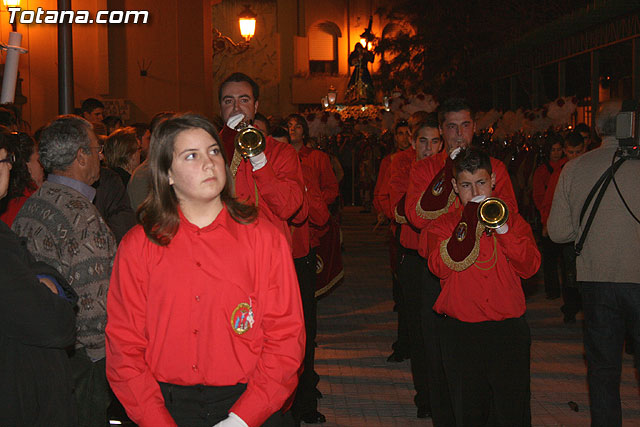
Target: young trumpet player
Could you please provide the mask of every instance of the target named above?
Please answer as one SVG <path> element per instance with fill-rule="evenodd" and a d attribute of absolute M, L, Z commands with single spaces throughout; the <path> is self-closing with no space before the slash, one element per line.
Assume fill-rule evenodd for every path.
<path fill-rule="evenodd" d="M 539 268 L 541 259 L 530 227 L 518 213 L 509 212 L 506 203 L 494 198 L 486 202 L 491 197 L 496 178 L 488 154 L 475 148 L 465 148 L 453 159 L 453 177 L 451 183 L 464 209 L 447 213 L 432 221 L 427 230 L 428 265 L 431 271 L 441 279 L 442 290 L 433 308 L 444 317 L 441 334 L 441 342 L 443 363 L 452 401 L 456 426 L 478 425 L 530 426 L 530 331 L 525 318 L 525 301 L 520 279 L 531 277 Z M 488 203 L 498 203 L 508 217 L 498 228 L 490 229 L 479 218 L 478 208 L 489 208 Z"/>

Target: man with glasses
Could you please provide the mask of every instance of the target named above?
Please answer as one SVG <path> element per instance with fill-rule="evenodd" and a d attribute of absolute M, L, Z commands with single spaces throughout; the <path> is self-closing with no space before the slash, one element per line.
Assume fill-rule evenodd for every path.
<path fill-rule="evenodd" d="M 43 261 L 57 269 L 79 295 L 76 344 L 70 359 L 80 426 L 104 426 L 107 422 L 106 412 L 110 401 L 105 372 L 105 350 L 106 298 L 113 259 L 116 251 L 115 237 L 92 202 L 97 192 L 91 185 L 100 178 L 100 154 L 102 150 L 89 122 L 77 116 L 68 115 L 56 118 L 45 127 L 41 133 L 39 149 L 40 160 L 48 176 L 41 188 L 28 199 L 13 223 L 13 229 L 20 236 L 27 237 L 28 249 L 38 261 Z"/>

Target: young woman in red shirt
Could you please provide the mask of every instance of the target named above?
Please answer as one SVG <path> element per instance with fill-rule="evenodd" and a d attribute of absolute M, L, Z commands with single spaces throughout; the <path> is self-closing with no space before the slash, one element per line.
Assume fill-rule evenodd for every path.
<path fill-rule="evenodd" d="M 152 181 L 151 191 L 138 212 L 139 224 L 122 239 L 114 264 L 107 304 L 107 375 L 111 386 L 132 420 L 142 426 L 281 426 L 286 422 L 281 410 L 296 388 L 305 344 L 304 323 L 297 280 L 287 239 L 271 223 L 257 217 L 255 207 L 241 204 L 233 198 L 233 184 L 216 129 L 204 118 L 193 113 L 169 117 L 154 129 L 149 158 Z"/>

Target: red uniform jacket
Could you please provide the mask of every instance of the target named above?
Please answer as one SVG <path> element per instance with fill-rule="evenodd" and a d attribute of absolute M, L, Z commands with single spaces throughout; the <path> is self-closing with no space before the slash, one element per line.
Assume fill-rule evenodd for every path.
<path fill-rule="evenodd" d="M 224 208 L 213 223 L 203 229 L 191 224 L 181 214 L 179 229 L 169 245 L 161 247 L 148 240 L 141 226 L 136 226 L 121 241 L 113 268 L 107 302 L 106 351 L 107 376 L 112 388 L 134 422 L 142 426 L 176 426 L 165 406 L 158 382 L 186 385 L 224 386 L 245 383 L 248 387 L 231 409 L 251 427 L 258 426 L 279 409 L 296 388 L 298 371 L 304 354 L 305 332 L 299 289 L 289 247 L 284 237 L 273 225 L 261 218 L 248 225 L 237 224 Z"/>
<path fill-rule="evenodd" d="M 416 161 L 416 151 L 412 147 L 398 153 L 394 157 L 390 167 L 389 192 L 390 205 L 395 216 L 397 213 L 396 221 L 400 222 L 401 231 L 400 232 L 400 242 L 403 247 L 416 250 L 418 249 L 419 239 L 419 231 L 411 226 L 406 220 L 406 213 L 404 210 L 406 194 L 409 184 L 409 174 L 412 166 Z M 401 222 L 404 216 L 404 223 Z"/>
<path fill-rule="evenodd" d="M 549 180 L 553 172 L 559 167 L 560 161 L 556 162 L 549 162 L 538 166 L 533 175 L 532 187 L 532 197 L 535 205 L 539 212 L 542 212 L 542 208 L 545 194 L 548 187 Z"/>
<path fill-rule="evenodd" d="M 428 263 L 430 271 L 441 278 L 442 290 L 433 308 L 436 312 L 447 315 L 465 322 L 498 321 L 522 316 L 526 309 L 520 278 L 527 278 L 533 276 L 540 266 L 541 258 L 530 227 L 518 213 L 510 213 L 507 223 L 510 228 L 506 234 L 493 233 L 490 237 L 484 233 L 480 239 L 480 250 L 476 262 L 463 271 L 457 272 L 449 268 L 442 259 L 441 246 L 445 240 L 450 238 L 461 217 L 459 212 L 450 212 L 432 221 L 427 230 L 428 239 Z"/>
<path fill-rule="evenodd" d="M 376 184 L 374 189 L 373 204 L 377 212 L 382 213 L 388 218 L 392 220 L 395 218 L 391 209 L 389 198 L 389 191 L 390 167 L 392 160 L 396 153 L 392 153 L 384 157 L 381 161 Z"/>
<path fill-rule="evenodd" d="M 238 200 L 246 203 L 258 205 L 259 214 L 275 225 L 287 238 L 290 245 L 292 244 L 291 232 L 289 228 L 289 221 L 296 224 L 302 224 L 306 221 L 308 214 L 308 205 L 304 196 L 304 182 L 300 165 L 295 149 L 289 145 L 267 136 L 264 152 L 268 163 L 260 169 L 254 172 L 249 160 L 241 160 L 235 178 L 235 194 Z M 293 257 L 298 258 L 308 255 L 309 245 L 301 243 L 292 247 Z M 237 132 L 225 126 L 221 132 L 224 147 L 229 145 L 228 141 L 232 141 Z"/>
<path fill-rule="evenodd" d="M 543 225 L 546 225 L 550 212 L 556 187 L 559 180 L 559 177 L 563 167 L 568 161 L 566 157 L 565 157 L 558 161 L 553 173 L 549 178 L 547 186 L 540 211 L 541 215 L 541 221 Z"/>
<path fill-rule="evenodd" d="M 317 247 L 320 243 L 320 239 L 328 230 L 329 213 L 328 206 L 335 201 L 338 196 L 339 192 L 338 182 L 333 171 L 329 157 L 321 151 L 302 146 L 298 152 L 300 162 L 307 191 L 307 197 L 309 204 L 310 230 L 311 247 Z M 297 235 L 294 232 L 294 243 Z"/>

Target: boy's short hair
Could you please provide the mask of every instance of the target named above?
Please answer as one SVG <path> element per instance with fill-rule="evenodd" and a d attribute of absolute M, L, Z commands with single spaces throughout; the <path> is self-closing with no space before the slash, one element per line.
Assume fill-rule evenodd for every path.
<path fill-rule="evenodd" d="M 466 99 L 453 97 L 447 99 L 439 106 L 438 111 L 438 120 L 441 127 L 444 122 L 447 113 L 451 112 L 468 111 L 473 119 L 474 111 L 470 104 Z"/>
<path fill-rule="evenodd" d="M 573 131 L 566 136 L 564 140 L 564 146 L 577 147 L 583 144 L 584 144 L 584 139 L 581 134 L 577 131 Z"/>
<path fill-rule="evenodd" d="M 258 101 L 259 95 L 260 90 L 258 85 L 252 78 L 245 74 L 239 72 L 235 72 L 227 77 L 220 85 L 218 91 L 218 99 L 220 103 L 222 100 L 222 92 L 224 87 L 227 83 L 236 82 L 234 83 L 246 82 L 251 86 L 253 95 L 254 101 Z"/>
<path fill-rule="evenodd" d="M 81 109 L 81 113 L 92 113 L 95 109 L 100 108 L 104 109 L 105 108 L 103 103 L 97 99 L 93 98 L 87 98 L 82 102 Z"/>
<path fill-rule="evenodd" d="M 403 119 L 398 119 L 400 120 L 397 120 L 394 126 L 394 134 L 396 134 L 397 133 L 399 128 L 404 127 L 405 127 L 409 128 L 409 124 L 407 120 Z"/>
<path fill-rule="evenodd" d="M 481 169 L 486 170 L 491 176 L 492 172 L 492 167 L 489 155 L 484 151 L 475 147 L 469 147 L 461 150 L 453 161 L 453 175 L 456 180 L 459 173 L 465 171 L 472 174 Z"/>

